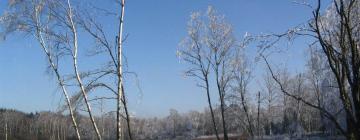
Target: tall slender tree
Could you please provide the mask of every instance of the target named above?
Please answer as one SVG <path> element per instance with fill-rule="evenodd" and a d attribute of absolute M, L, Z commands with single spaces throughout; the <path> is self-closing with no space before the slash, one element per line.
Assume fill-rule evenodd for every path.
<path fill-rule="evenodd" d="M 68 108 L 76 135 L 79 140 L 81 139 L 78 126 L 76 120 L 74 113 L 74 109 L 70 101 L 70 97 L 64 81 L 59 71 L 57 63 L 56 63 L 58 58 L 61 54 L 61 52 L 57 52 L 59 45 L 51 41 L 51 35 L 47 33 L 53 32 L 48 28 L 54 24 L 53 19 L 47 18 L 51 15 L 50 13 L 56 10 L 52 9 L 53 2 L 44 0 L 45 1 L 16 1 L 9 4 L 9 12 L 5 16 L 9 17 L 4 21 L 6 30 L 5 33 L 9 34 L 15 31 L 19 31 L 28 34 L 32 34 L 39 43 L 41 48 L 45 54 L 49 63 L 50 67 L 55 74 L 58 83 L 61 88 L 62 92 L 65 97 L 66 104 Z"/>
<path fill-rule="evenodd" d="M 211 7 L 209 7 L 206 16 L 206 20 L 201 20 L 200 17 L 201 17 L 200 13 L 196 13 L 192 14 L 192 19 L 190 22 L 190 26 L 188 30 L 189 34 L 189 38 L 185 39 L 184 45 L 187 48 L 179 51 L 180 55 L 184 56 L 184 60 L 191 64 L 195 66 L 190 69 L 187 73 L 188 75 L 196 77 L 203 81 L 205 85 L 199 85 L 205 88 L 208 94 L 210 92 L 209 89 L 210 84 L 209 81 L 209 75 L 210 71 L 213 71 L 214 80 L 216 89 L 219 96 L 220 104 L 220 110 L 222 127 L 223 129 L 224 139 L 227 140 L 228 138 L 225 115 L 226 106 L 225 99 L 226 94 L 228 91 L 230 86 L 230 82 L 232 78 L 232 73 L 231 64 L 233 56 L 232 52 L 235 47 L 235 38 L 232 32 L 232 27 L 225 21 L 224 16 L 217 14 L 215 10 Z M 208 95 L 209 106 L 211 106 L 210 99 Z M 214 120 L 214 129 L 216 129 L 216 125 Z"/>
<path fill-rule="evenodd" d="M 204 22 L 200 18 L 200 13 L 194 13 L 191 15 L 191 19 L 188 24 L 188 36 L 182 43 L 179 49 L 178 54 L 180 58 L 191 65 L 189 69 L 184 73 L 188 76 L 193 77 L 201 81 L 197 85 L 205 90 L 207 98 L 208 105 L 210 110 L 211 119 L 214 131 L 217 139 L 220 139 L 214 113 L 210 92 L 210 69 L 211 65 L 210 60 L 211 57 L 210 52 L 211 52 L 204 42 L 203 30 L 204 26 Z"/>
<path fill-rule="evenodd" d="M 122 63 L 122 59 L 123 35 L 124 14 L 125 10 L 125 0 L 121 0 L 121 12 L 119 24 L 119 29 L 117 39 L 117 58 L 117 74 L 118 78 L 117 99 L 117 139 L 120 140 L 122 136 L 122 128 L 121 123 L 122 119 L 121 116 L 122 112 L 121 109 L 121 105 L 123 105 L 125 112 L 128 131 L 127 130 L 130 139 L 132 139 L 130 123 L 130 118 L 127 106 L 127 104 L 124 91 L 125 91 L 123 85 L 123 73 L 122 69 L 123 65 Z"/>

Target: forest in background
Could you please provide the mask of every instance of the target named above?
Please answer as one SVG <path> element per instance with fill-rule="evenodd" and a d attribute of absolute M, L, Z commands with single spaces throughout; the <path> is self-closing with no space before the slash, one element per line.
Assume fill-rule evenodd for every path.
<path fill-rule="evenodd" d="M 156 139 L 222 139 L 229 140 L 234 135 L 244 139 L 279 139 L 294 138 L 303 139 L 314 136 L 324 138 L 356 140 L 360 139 L 360 19 L 360 2 L 356 0 L 333 0 L 330 5 L 325 5 L 319 0 L 314 4 L 303 2 L 301 6 L 307 6 L 313 9 L 312 18 L 307 22 L 282 33 L 260 34 L 246 34 L 241 38 L 235 38 L 232 26 L 223 15 L 210 6 L 205 12 L 193 12 L 187 26 L 187 35 L 179 45 L 177 54 L 182 64 L 186 66 L 185 76 L 194 79 L 208 101 L 208 107 L 201 112 L 195 111 L 180 113 L 174 109 L 170 111 L 168 116 L 161 118 L 138 118 L 133 116 L 128 109 L 127 91 L 123 81 L 129 80 L 123 75 L 128 74 L 136 78 L 137 74 L 128 70 L 124 59 L 122 46 L 127 37 L 122 31 L 126 27 L 125 12 L 125 0 L 118 0 L 114 2 L 119 8 L 114 12 L 102 9 L 97 9 L 103 12 L 88 12 L 94 8 L 81 2 L 58 0 L 10 0 L 8 10 L 2 14 L 1 25 L 4 38 L 18 33 L 28 35 L 37 42 L 48 63 L 48 69 L 58 85 L 60 94 L 64 96 L 64 105 L 56 112 L 25 113 L 14 110 L 0 109 L 0 139 L 50 139 L 54 140 L 69 139 L 131 139 L 147 140 Z M 271 58 L 275 55 L 282 55 L 281 50 L 286 49 L 285 44 L 304 38 L 309 39 L 305 42 L 307 58 L 298 58 L 307 61 L 303 72 L 290 73 L 287 67 L 281 67 Z M 104 56 L 106 60 L 87 69 L 81 69 L 78 61 L 87 57 L 79 57 L 78 51 L 91 50 L 91 56 Z M 249 87 L 255 73 L 254 63 L 262 63 L 266 69 L 257 91 L 252 91 Z M 101 22 L 104 16 L 114 15 L 107 18 L 113 18 L 118 30 L 110 33 L 104 29 Z M 113 110 L 99 113 L 94 111 L 95 102 L 111 102 Z M 83 48 L 81 36 L 89 38 L 95 44 L 93 48 Z M 246 50 L 247 47 L 256 47 L 257 53 L 251 58 Z M 206 138 L 201 136 L 212 136 Z"/>

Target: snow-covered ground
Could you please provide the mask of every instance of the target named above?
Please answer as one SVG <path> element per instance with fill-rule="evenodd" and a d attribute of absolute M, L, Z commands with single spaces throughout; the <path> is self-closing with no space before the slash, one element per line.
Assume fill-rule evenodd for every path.
<path fill-rule="evenodd" d="M 341 136 L 333 136 L 317 135 L 309 135 L 297 136 L 281 135 L 278 135 L 274 136 L 264 136 L 255 138 L 252 140 L 345 140 L 345 137 Z"/>
<path fill-rule="evenodd" d="M 292 136 L 288 135 L 279 135 L 267 136 L 263 136 L 252 138 L 247 138 L 243 136 L 233 134 L 229 134 L 229 139 L 234 140 L 273 140 L 343 140 L 347 139 L 343 136 L 333 136 L 322 134 L 311 134 L 297 135 Z M 194 139 L 195 140 L 216 140 L 216 137 L 214 136 L 201 136 Z M 222 137 L 220 134 L 220 139 L 222 139 Z"/>

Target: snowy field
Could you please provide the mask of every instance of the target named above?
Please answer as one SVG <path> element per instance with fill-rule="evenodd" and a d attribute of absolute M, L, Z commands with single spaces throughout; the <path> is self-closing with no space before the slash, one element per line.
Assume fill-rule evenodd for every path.
<path fill-rule="evenodd" d="M 310 134 L 299 136 L 281 135 L 268 136 L 264 136 L 252 138 L 250 138 L 238 135 L 232 134 L 229 135 L 229 140 L 343 140 L 347 139 L 343 136 L 332 136 L 320 134 Z M 216 137 L 214 136 L 201 136 L 194 139 L 192 140 L 216 140 Z M 222 136 L 219 138 L 222 139 Z"/>

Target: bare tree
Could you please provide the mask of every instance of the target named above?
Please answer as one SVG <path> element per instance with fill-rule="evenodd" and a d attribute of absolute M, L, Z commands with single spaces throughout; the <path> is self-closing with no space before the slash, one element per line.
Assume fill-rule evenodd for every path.
<path fill-rule="evenodd" d="M 360 29 L 358 25 L 359 23 L 359 9 L 360 3 L 356 0 L 334 0 L 329 10 L 322 15 L 320 11 L 321 7 L 321 1 L 318 0 L 318 4 L 313 13 L 314 18 L 313 22 L 309 24 L 311 29 L 325 54 L 331 70 L 335 76 L 339 90 L 339 94 L 346 113 L 346 120 L 347 124 L 346 129 L 339 128 L 348 139 L 360 139 L 360 68 L 359 37 Z"/>
<path fill-rule="evenodd" d="M 51 36 L 47 33 L 51 32 L 50 26 L 52 26 L 52 19 L 48 18 L 46 14 L 49 14 L 52 10 L 50 5 L 53 4 L 49 1 L 38 1 L 24 2 L 16 1 L 10 4 L 10 8 L 18 9 L 11 13 L 7 13 L 7 21 L 5 21 L 5 28 L 7 28 L 6 33 L 10 33 L 13 31 L 19 31 L 23 32 L 27 34 L 32 34 L 40 44 L 40 46 L 44 53 L 46 54 L 50 67 L 55 74 L 58 83 L 62 90 L 62 92 L 65 97 L 66 103 L 72 120 L 73 126 L 77 136 L 77 139 L 81 139 L 75 117 L 73 112 L 73 108 L 71 104 L 69 95 L 64 82 L 59 71 L 57 63 L 57 58 L 62 55 L 61 52 L 56 52 L 59 46 L 55 43 L 51 42 L 50 41 Z"/>
<path fill-rule="evenodd" d="M 104 88 L 117 97 L 110 97 L 103 95 L 107 97 L 98 97 L 104 99 L 114 99 L 117 101 L 116 108 L 116 114 L 117 118 L 116 122 L 117 126 L 117 131 L 116 135 L 117 139 L 124 139 L 125 137 L 124 132 L 126 131 L 129 139 L 132 139 L 131 128 L 130 114 L 128 110 L 126 96 L 124 86 L 124 74 L 129 74 L 134 75 L 136 79 L 137 77 L 136 73 L 122 70 L 128 65 L 122 63 L 124 57 L 122 52 L 123 44 L 127 36 L 123 37 L 124 12 L 125 10 L 125 0 L 120 0 L 115 2 L 120 6 L 118 31 L 115 38 L 115 44 L 110 43 L 112 39 L 108 39 L 108 34 L 105 30 L 101 21 L 98 17 L 117 15 L 117 14 L 109 10 L 105 9 L 92 5 L 90 6 L 96 11 L 94 15 L 90 14 L 91 12 L 87 10 L 80 11 L 81 13 L 76 16 L 77 22 L 84 31 L 90 35 L 93 39 L 96 45 L 96 50 L 91 52 L 91 55 L 96 55 L 105 53 L 107 58 L 110 60 L 106 62 L 105 67 L 101 68 L 94 72 L 79 74 L 83 77 L 95 77 L 85 86 L 87 90 L 94 90 L 100 88 Z M 100 80 L 101 78 L 106 77 L 112 77 L 112 76 L 116 77 L 115 84 L 113 84 L 113 81 Z M 79 100 L 79 97 L 74 97 L 74 100 Z M 127 130 L 123 129 L 127 125 Z M 91 76 L 93 75 L 99 75 L 97 76 Z M 96 101 L 93 98 L 92 101 Z M 122 123 L 125 121 L 127 123 Z"/>
<path fill-rule="evenodd" d="M 305 100 L 307 99 L 304 97 L 305 91 L 304 84 L 305 86 L 305 81 L 304 77 L 302 73 L 298 74 L 297 74 L 293 80 L 292 91 L 293 95 L 297 96 L 297 98 L 301 98 Z M 301 125 L 301 111 L 303 108 L 302 102 L 300 100 L 296 100 L 295 104 L 296 108 L 296 120 L 295 124 L 296 124 L 295 128 L 295 132 L 298 136 L 302 133 L 300 129 L 302 128 Z"/>
<path fill-rule="evenodd" d="M 211 7 L 209 7 L 207 13 L 207 20 L 203 20 L 199 19 L 200 15 L 199 13 L 195 13 L 192 15 L 192 19 L 190 23 L 189 34 L 190 38 L 184 41 L 186 49 L 179 51 L 180 55 L 185 56 L 184 60 L 195 66 L 185 73 L 190 76 L 193 76 L 198 78 L 204 82 L 204 85 L 200 84 L 200 86 L 206 89 L 208 97 L 209 106 L 211 106 L 211 103 L 209 95 L 210 91 L 209 90 L 209 74 L 211 70 L 214 72 L 214 79 L 219 97 L 220 101 L 220 108 L 222 127 L 223 127 L 224 139 L 226 140 L 228 139 L 226 123 L 225 118 L 225 111 L 226 107 L 225 98 L 230 86 L 230 82 L 232 78 L 232 74 L 231 63 L 233 59 L 233 55 L 232 51 L 235 47 L 235 38 L 233 35 L 231 26 L 225 22 L 224 16 L 218 15 L 215 10 Z M 215 121 L 213 123 L 216 130 Z"/>
<path fill-rule="evenodd" d="M 94 88 L 103 88 L 107 89 L 116 96 L 117 105 L 116 110 L 116 114 L 117 118 L 116 122 L 117 126 L 117 134 L 116 132 L 117 139 L 124 139 L 124 126 L 128 127 L 127 128 L 127 132 L 129 139 L 132 139 L 131 128 L 130 114 L 128 110 L 127 102 L 126 97 L 124 86 L 124 73 L 135 75 L 136 79 L 137 77 L 136 73 L 127 71 L 123 71 L 125 65 L 123 63 L 123 44 L 127 36 L 123 37 L 123 32 L 125 5 L 125 0 L 116 1 L 120 6 L 118 31 L 115 40 L 117 44 L 114 45 L 108 41 L 112 39 L 108 39 L 107 34 L 104 30 L 102 24 L 92 15 L 87 15 L 87 11 L 84 12 L 83 17 L 81 17 L 80 25 L 94 39 L 97 44 L 102 50 L 93 54 L 97 54 L 105 52 L 110 60 L 107 64 L 107 68 L 101 70 L 113 76 L 113 75 L 117 77 L 115 86 L 105 82 L 96 81 L 92 83 Z M 117 14 L 107 10 L 101 9 L 102 10 L 97 12 L 105 12 L 107 15 L 108 13 Z M 121 124 L 125 120 L 126 124 Z M 99 9 L 95 5 L 95 9 Z M 111 97 L 107 99 L 112 99 Z M 125 116 L 123 115 L 125 112 Z"/>
<path fill-rule="evenodd" d="M 268 112 L 267 112 L 269 120 L 269 135 L 272 135 L 272 125 L 275 111 L 274 109 L 276 106 L 277 101 L 278 103 L 278 96 L 275 90 L 276 86 L 270 74 L 269 75 L 268 71 L 264 77 L 265 87 L 265 99 L 267 106 Z"/>
<path fill-rule="evenodd" d="M 248 133 L 252 136 L 254 136 L 254 130 L 253 119 L 252 119 L 249 107 L 248 91 L 248 87 L 252 77 L 250 67 L 250 63 L 248 59 L 246 57 L 244 53 L 244 48 L 246 44 L 242 44 L 241 47 L 236 50 L 236 53 L 234 58 L 232 58 L 232 75 L 231 75 L 234 80 L 233 84 L 231 86 L 236 95 L 235 97 L 237 97 L 244 113 L 246 117 L 246 122 L 247 122 L 246 126 Z"/>
<path fill-rule="evenodd" d="M 315 48 L 316 46 L 309 45 L 309 58 L 307 64 L 307 78 L 310 84 L 310 86 L 312 93 L 313 93 L 316 100 L 317 106 L 324 108 L 325 108 L 325 99 L 326 97 L 322 90 L 322 83 L 326 76 L 327 77 L 332 77 L 332 75 L 325 75 L 330 73 L 330 68 L 325 64 L 326 62 L 325 58 L 323 53 L 320 52 L 321 50 Z M 324 120 L 325 118 L 323 114 L 319 110 L 319 118 L 321 123 L 319 127 L 320 127 L 321 131 L 325 131 L 325 124 Z"/>
<path fill-rule="evenodd" d="M 77 83 L 83 96 L 84 101 L 86 105 L 87 111 L 90 119 L 93 125 L 94 130 L 96 133 L 98 139 L 101 140 L 102 138 L 93 115 L 92 112 L 91 106 L 88 100 L 89 100 L 88 97 L 87 92 L 85 89 L 85 87 L 82 80 L 80 76 L 80 73 L 78 67 L 78 47 L 78 35 L 76 23 L 74 21 L 74 17 L 73 10 L 71 6 L 70 0 L 67 0 L 67 6 L 66 12 L 63 18 L 66 19 L 66 23 L 65 21 L 64 23 L 70 32 L 71 39 L 64 40 L 68 43 L 68 45 L 71 50 L 71 54 L 73 62 L 73 68 Z M 61 7 L 61 2 L 60 5 Z M 62 17 L 57 17 L 60 18 Z"/>
<path fill-rule="evenodd" d="M 295 99 L 300 101 L 309 106 L 319 110 L 327 118 L 332 122 L 341 133 L 348 139 L 359 139 L 360 121 L 360 80 L 359 73 L 360 65 L 359 42 L 359 35 L 360 31 L 359 24 L 359 9 L 360 3 L 356 0 L 333 0 L 330 6 L 326 10 L 325 12 L 322 12 L 321 0 L 318 0 L 315 8 L 313 12 L 313 19 L 308 23 L 310 29 L 296 30 L 296 35 L 303 35 L 313 37 L 316 41 L 312 44 L 318 44 L 325 55 L 326 60 L 335 78 L 338 90 L 338 96 L 341 100 L 346 119 L 346 129 L 341 126 L 335 115 L 331 113 L 323 107 L 312 103 L 302 98 L 297 97 L 291 94 L 285 89 L 282 87 L 282 83 L 272 71 L 270 66 L 265 57 L 263 57 L 271 73 L 273 78 L 279 85 L 283 93 Z M 278 34 L 277 37 L 281 37 Z"/>
<path fill-rule="evenodd" d="M 15 15 L 7 15 L 11 19 L 9 22 L 10 28 L 7 28 L 7 32 L 18 30 L 34 35 L 47 56 L 50 63 L 50 66 L 54 71 L 59 83 L 63 90 L 64 94 L 66 94 L 65 84 L 58 70 L 58 62 L 60 56 L 70 55 L 73 63 L 72 68 L 73 68 L 74 76 L 70 76 L 71 78 L 66 80 L 75 79 L 76 82 L 86 106 L 89 117 L 92 123 L 98 139 L 102 139 L 98 130 L 91 108 L 88 97 L 89 86 L 86 86 L 83 81 L 84 74 L 80 73 L 78 66 L 78 52 L 79 48 L 78 43 L 78 38 L 77 23 L 79 15 L 77 15 L 71 5 L 70 1 L 61 1 L 44 0 L 40 1 L 31 1 L 37 5 L 30 5 L 22 9 L 33 11 L 14 11 L 17 12 L 23 12 L 21 16 Z M 12 4 L 19 7 L 28 5 L 28 1 L 14 1 Z M 65 95 L 69 107 L 72 100 L 70 100 L 68 95 Z M 71 115 L 73 109 L 69 109 Z"/>
<path fill-rule="evenodd" d="M 117 68 L 118 80 L 118 89 L 117 94 L 118 92 L 117 105 L 118 103 L 117 110 L 117 120 L 118 126 L 117 124 L 118 130 L 117 134 L 118 136 L 118 140 L 122 139 L 121 138 L 121 123 L 120 125 L 121 120 L 120 116 L 121 110 L 121 104 L 123 104 L 124 109 L 126 117 L 125 119 L 127 123 L 128 133 L 130 140 L 132 140 L 132 137 L 130 123 L 130 118 L 128 110 L 126 97 L 124 92 L 123 79 L 123 73 L 122 69 L 123 65 L 122 60 L 122 45 L 124 40 L 123 39 L 123 28 L 124 20 L 125 4 L 125 0 L 121 0 L 121 12 L 119 26 L 119 30 L 117 38 L 118 39 L 117 42 L 118 49 L 116 50 L 118 51 L 117 54 L 118 59 L 117 60 L 117 64 L 118 70 Z"/>
<path fill-rule="evenodd" d="M 208 32 L 207 36 L 206 43 L 210 49 L 211 53 L 211 57 L 209 57 L 211 66 L 214 72 L 215 80 L 218 93 L 220 100 L 220 107 L 222 122 L 224 137 L 225 140 L 229 139 L 228 138 L 225 117 L 225 111 L 226 107 L 225 98 L 230 86 L 230 82 L 233 78 L 232 73 L 232 69 L 230 68 L 232 61 L 233 56 L 232 52 L 235 48 L 235 38 L 232 32 L 232 28 L 229 24 L 224 21 L 224 16 L 219 16 L 213 8 L 209 7 L 207 12 L 208 14 L 209 22 L 207 28 Z"/>
<path fill-rule="evenodd" d="M 359 120 L 360 97 L 359 90 L 360 89 L 359 82 L 359 73 L 360 63 L 358 46 L 359 42 L 359 22 L 358 18 L 359 12 L 359 2 L 356 0 L 334 0 L 324 13 L 321 12 L 321 1 L 318 0 L 314 11 L 313 12 L 313 18 L 309 23 L 309 29 L 291 30 L 293 34 L 291 35 L 309 36 L 315 38 L 314 44 L 318 44 L 325 55 L 328 65 L 336 80 L 338 91 L 338 97 L 340 97 L 346 119 L 346 128 L 342 127 L 335 114 L 331 113 L 325 108 L 294 95 L 284 88 L 283 83 L 273 72 L 265 56 L 263 57 L 271 73 L 273 78 L 280 87 L 281 91 L 286 95 L 318 110 L 335 125 L 338 130 L 348 139 L 359 139 L 359 130 L 360 125 Z M 278 37 L 287 36 L 285 35 L 275 35 Z"/>
<path fill-rule="evenodd" d="M 124 100 L 124 106 L 126 102 L 125 101 L 123 98 L 124 95 L 123 90 L 122 71 L 122 55 L 123 33 L 122 35 L 123 29 L 124 12 L 125 4 L 125 0 L 122 0 L 121 5 L 121 13 L 119 25 L 119 31 L 117 39 L 118 39 L 117 42 L 118 49 L 117 56 L 118 57 L 117 62 L 118 69 L 117 70 L 118 81 L 117 90 L 118 95 L 117 102 L 117 138 L 118 140 L 122 139 L 121 120 L 122 122 L 121 116 L 120 116 L 122 112 L 121 111 L 121 101 Z M 131 133 L 129 136 L 131 137 Z M 128 116 L 127 119 L 129 119 Z"/>
<path fill-rule="evenodd" d="M 211 116 L 213 128 L 216 136 L 218 140 L 220 139 L 219 136 L 217 126 L 215 121 L 214 112 L 212 105 L 210 94 L 210 89 L 209 78 L 211 61 L 210 58 L 211 57 L 209 48 L 206 43 L 205 45 L 203 32 L 204 26 L 204 22 L 200 18 L 200 13 L 194 13 L 191 15 L 191 19 L 188 25 L 188 37 L 182 42 L 181 47 L 178 52 L 179 57 L 191 65 L 189 69 L 184 73 L 188 76 L 194 77 L 198 80 L 200 80 L 198 86 L 205 89 L 207 97 L 208 105 L 210 109 Z"/>
<path fill-rule="evenodd" d="M 343 130 L 341 125 L 338 121 L 336 116 L 324 108 L 321 107 L 316 105 L 311 102 L 308 101 L 300 96 L 297 95 L 289 91 L 286 87 L 283 81 L 282 83 L 280 79 L 278 76 L 278 74 L 275 74 L 268 61 L 265 56 L 262 55 L 263 59 L 264 59 L 269 70 L 271 74 L 271 75 L 275 81 L 278 85 L 280 89 L 284 94 L 285 95 L 294 99 L 300 103 L 301 102 L 308 106 L 312 107 L 313 108 L 317 109 L 323 113 L 325 117 L 326 117 L 332 122 L 333 122 L 340 132 L 345 135 L 345 131 Z"/>

